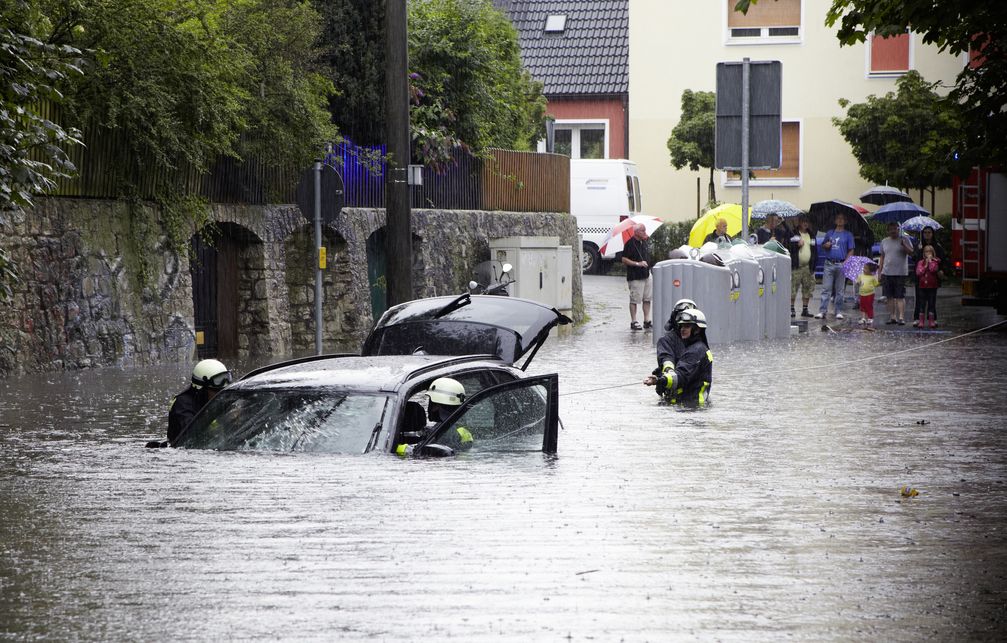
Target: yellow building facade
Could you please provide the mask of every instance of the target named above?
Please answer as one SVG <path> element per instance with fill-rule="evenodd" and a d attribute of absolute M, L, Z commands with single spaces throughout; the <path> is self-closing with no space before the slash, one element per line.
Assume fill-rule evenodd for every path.
<path fill-rule="evenodd" d="M 683 90 L 715 91 L 717 62 L 778 59 L 782 64 L 783 165 L 780 170 L 760 172 L 750 185 L 750 203 L 769 198 L 783 199 L 805 209 L 813 202 L 837 198 L 858 204 L 858 196 L 872 185 L 860 176 L 858 163 L 831 118 L 846 115 L 838 101 L 843 97 L 855 103 L 896 89 L 896 80 L 909 69 L 916 69 L 928 82 L 940 81 L 949 88 L 965 63 L 964 57 L 940 52 L 915 33 L 841 48 L 834 28 L 823 24 L 832 0 L 761 0 L 746 17 L 731 10 L 737 0 L 629 0 L 629 156 L 639 167 L 645 212 L 671 221 L 697 217 L 697 205 L 706 203 L 709 170 L 676 169 L 671 165 L 667 141 L 680 116 Z M 719 202 L 741 202 L 740 180 L 716 170 L 713 177 Z M 937 214 L 951 211 L 950 191 L 938 191 L 935 210 Z M 929 192 L 921 205 L 930 210 Z M 916 190 L 911 195 L 918 204 L 921 196 Z"/>

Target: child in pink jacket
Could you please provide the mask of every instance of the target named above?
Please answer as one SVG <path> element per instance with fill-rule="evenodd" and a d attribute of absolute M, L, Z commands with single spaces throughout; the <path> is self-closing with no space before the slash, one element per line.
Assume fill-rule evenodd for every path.
<path fill-rule="evenodd" d="M 925 320 L 929 318 L 930 328 L 936 328 L 935 316 L 936 312 L 936 299 L 938 284 L 939 261 L 936 257 L 934 249 L 930 244 L 923 248 L 923 258 L 917 262 L 916 268 L 919 290 L 922 301 L 920 306 L 919 327 L 923 329 Z"/>

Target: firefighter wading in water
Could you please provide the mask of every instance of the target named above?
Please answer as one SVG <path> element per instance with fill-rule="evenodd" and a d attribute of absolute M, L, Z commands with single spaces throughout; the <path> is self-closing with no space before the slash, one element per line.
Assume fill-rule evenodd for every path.
<path fill-rule="evenodd" d="M 710 392 L 712 384 L 712 370 L 713 356 L 708 344 L 705 331 L 707 324 L 705 314 L 697 308 L 692 300 L 679 300 L 666 327 L 669 333 L 658 342 L 659 369 L 644 380 L 645 385 L 656 385 L 658 394 L 669 404 L 678 404 L 686 406 L 701 407 L 709 403 Z"/>
<path fill-rule="evenodd" d="M 172 400 L 169 413 L 168 429 L 167 433 L 168 443 L 173 444 L 182 432 L 188 425 L 199 410 L 232 381 L 231 373 L 223 363 L 214 359 L 206 359 L 197 363 L 193 370 L 190 386 Z"/>

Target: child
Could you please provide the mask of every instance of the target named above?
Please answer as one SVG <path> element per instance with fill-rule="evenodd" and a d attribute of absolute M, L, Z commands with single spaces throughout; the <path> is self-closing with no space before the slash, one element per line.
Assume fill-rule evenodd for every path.
<path fill-rule="evenodd" d="M 919 318 L 919 327 L 923 329 L 925 320 L 929 316 L 930 328 L 936 328 L 936 297 L 938 286 L 938 279 L 939 261 L 936 257 L 935 251 L 932 245 L 926 245 L 923 249 L 923 258 L 916 264 L 916 272 L 921 300 Z"/>
<path fill-rule="evenodd" d="M 877 266 L 873 263 L 865 263 L 862 270 L 862 274 L 857 277 L 856 283 L 860 297 L 860 308 L 862 316 L 859 321 L 860 324 L 872 325 L 873 321 L 874 311 L 873 307 L 875 295 L 875 291 L 880 284 L 879 280 L 874 274 Z"/>

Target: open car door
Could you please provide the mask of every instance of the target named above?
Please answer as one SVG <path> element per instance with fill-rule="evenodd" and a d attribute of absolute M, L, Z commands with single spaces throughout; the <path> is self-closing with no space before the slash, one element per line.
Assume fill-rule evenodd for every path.
<path fill-rule="evenodd" d="M 381 317 L 364 343 L 362 354 L 366 356 L 415 354 L 444 355 L 494 355 L 509 364 L 514 364 L 524 355 L 529 355 L 521 368 L 526 369 L 554 326 L 570 323 L 570 319 L 555 309 L 533 301 L 518 298 L 464 294 L 457 297 L 436 297 L 403 303 L 390 309 Z"/>
<path fill-rule="evenodd" d="M 446 420 L 417 446 L 415 453 L 421 453 L 425 445 L 437 445 L 451 448 L 455 453 L 467 450 L 482 452 L 540 451 L 551 454 L 556 452 L 558 435 L 558 375 L 550 374 L 500 384 L 483 390 L 469 398 Z"/>

